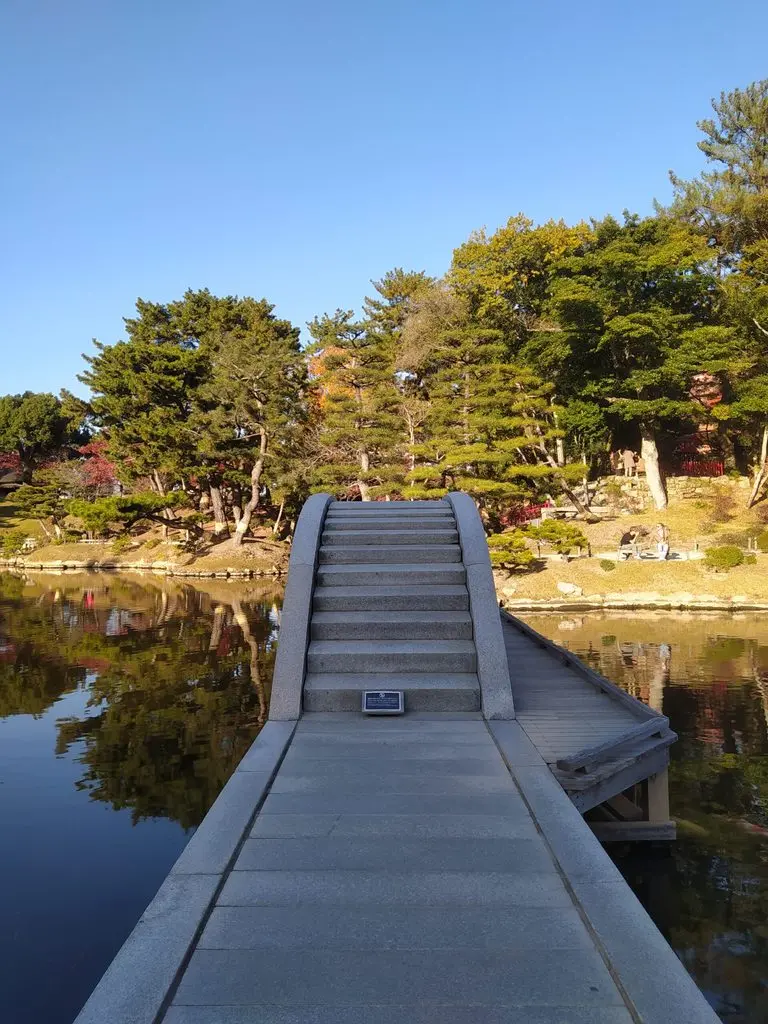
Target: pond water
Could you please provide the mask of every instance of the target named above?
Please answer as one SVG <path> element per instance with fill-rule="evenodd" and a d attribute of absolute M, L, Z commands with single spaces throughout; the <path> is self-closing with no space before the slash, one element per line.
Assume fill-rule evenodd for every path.
<path fill-rule="evenodd" d="M 612 846 L 613 857 L 630 884 L 724 1022 L 731 1024 L 756 1024 L 768 1021 L 768 616 L 744 614 L 729 616 L 679 612 L 631 613 L 541 614 L 523 616 L 535 629 L 578 654 L 586 662 L 638 698 L 665 712 L 680 739 L 671 749 L 670 787 L 671 813 L 678 823 L 678 839 L 664 851 Z"/>
<path fill-rule="evenodd" d="M 208 590 L 153 578 L 85 575 L 35 578 L 27 582 L 0 572 L 0 1018 L 4 1024 L 70 1024 L 256 734 L 266 716 L 281 596 L 281 590 L 212 581 Z"/>
<path fill-rule="evenodd" d="M 281 597 L 281 590 L 216 580 L 191 586 L 161 578 L 79 574 L 21 579 L 0 573 L 0 1005 L 3 1024 L 69 1024 L 140 915 L 266 718 Z M 659 612 L 527 615 L 525 619 L 632 693 L 664 711 L 681 739 L 672 749 L 671 800 L 680 838 L 666 852 L 642 847 L 613 850 L 622 871 L 724 1021 L 741 1024 L 768 1020 L 768 618 Z"/>

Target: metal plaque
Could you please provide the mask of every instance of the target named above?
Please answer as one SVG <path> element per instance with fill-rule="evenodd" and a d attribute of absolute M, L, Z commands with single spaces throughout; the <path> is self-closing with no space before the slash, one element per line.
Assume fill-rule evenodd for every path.
<path fill-rule="evenodd" d="M 364 691 L 362 701 L 362 711 L 367 714 L 388 715 L 395 715 L 404 713 L 404 699 L 402 691 L 388 690 L 384 691 Z"/>

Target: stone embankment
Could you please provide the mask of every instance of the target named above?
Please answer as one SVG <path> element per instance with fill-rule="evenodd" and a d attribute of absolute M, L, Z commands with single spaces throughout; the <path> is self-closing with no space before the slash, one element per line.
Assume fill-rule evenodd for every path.
<path fill-rule="evenodd" d="M 504 593 L 503 588 L 497 590 L 501 606 L 510 611 L 554 610 L 558 611 L 614 609 L 680 609 L 710 611 L 768 611 L 768 599 L 761 600 L 742 595 L 726 597 L 703 593 L 679 592 L 666 594 L 650 591 L 611 592 L 601 595 L 583 594 L 577 586 L 572 592 L 559 598 L 543 599 L 510 596 Z"/>
<path fill-rule="evenodd" d="M 5 569 L 28 572 L 62 572 L 80 570 L 112 572 L 131 571 L 141 571 L 175 577 L 248 579 L 261 577 L 270 578 L 279 578 L 284 575 L 284 570 L 281 566 L 275 565 L 269 569 L 228 566 L 216 569 L 192 565 L 184 566 L 163 561 L 150 562 L 146 561 L 124 562 L 100 559 L 82 560 L 68 559 L 60 560 L 36 561 L 26 558 L 19 559 L 0 559 L 0 570 Z"/>

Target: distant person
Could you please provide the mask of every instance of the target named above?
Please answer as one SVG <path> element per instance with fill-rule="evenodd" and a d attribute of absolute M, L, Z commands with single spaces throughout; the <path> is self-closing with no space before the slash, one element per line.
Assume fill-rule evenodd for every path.
<path fill-rule="evenodd" d="M 627 448 L 622 453 L 622 460 L 624 471 L 624 475 L 631 478 L 635 470 L 635 453 L 631 449 Z"/>
<path fill-rule="evenodd" d="M 645 463 L 644 459 L 639 455 L 636 460 L 635 468 L 635 472 L 638 477 L 641 474 L 645 475 L 646 471 Z"/>
<path fill-rule="evenodd" d="M 633 556 L 637 557 L 637 549 L 636 545 L 639 534 L 638 528 L 633 526 L 622 534 L 619 543 L 619 549 L 618 554 L 619 560 L 626 560 Z"/>
<path fill-rule="evenodd" d="M 609 452 L 609 462 L 611 475 L 618 475 L 621 462 L 621 453 L 617 450 Z"/>
<path fill-rule="evenodd" d="M 655 534 L 657 553 L 658 560 L 666 560 L 669 553 L 669 531 L 667 526 L 662 523 L 658 523 L 655 530 Z"/>

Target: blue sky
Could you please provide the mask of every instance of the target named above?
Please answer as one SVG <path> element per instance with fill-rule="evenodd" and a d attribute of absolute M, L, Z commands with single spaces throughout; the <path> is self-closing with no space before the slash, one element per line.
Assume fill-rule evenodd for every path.
<path fill-rule="evenodd" d="M 494 228 L 520 210 L 537 220 L 650 211 L 653 198 L 669 199 L 668 169 L 690 176 L 702 168 L 695 121 L 708 115 L 710 97 L 764 76 L 768 7 L 763 1 L 587 0 L 386 0 L 286 0 L 282 3 L 243 0 L 5 0 L 0 5 L 0 263 L 0 393 L 73 388 L 91 339 L 117 341 L 137 296 L 160 301 L 176 298 L 188 287 L 265 297 L 297 325 L 335 306 L 358 307 L 372 279 L 396 265 L 442 274 L 455 247 L 476 227 Z"/>

